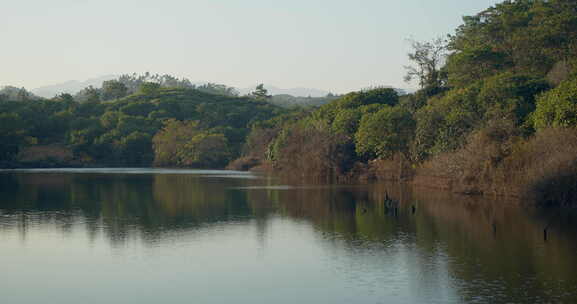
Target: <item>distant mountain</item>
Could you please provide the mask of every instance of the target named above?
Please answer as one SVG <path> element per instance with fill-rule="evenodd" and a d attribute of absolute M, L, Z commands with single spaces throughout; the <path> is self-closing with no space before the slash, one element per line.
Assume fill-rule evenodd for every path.
<path fill-rule="evenodd" d="M 301 87 L 285 89 L 280 88 L 270 85 L 263 85 L 268 91 L 269 94 L 274 96 L 279 95 L 290 95 L 294 97 L 325 97 L 330 92 L 322 90 L 313 88 L 303 88 Z M 404 88 L 406 89 L 397 88 L 390 86 L 382 86 L 392 88 L 396 91 L 401 95 L 413 93 L 417 90 Z M 245 95 L 255 90 L 254 86 L 253 88 L 239 88 L 240 95 Z M 368 87 L 370 88 L 358 89 L 360 90 L 369 89 L 373 87 Z"/>
<path fill-rule="evenodd" d="M 276 87 L 271 85 L 266 85 L 265 83 L 264 87 L 268 90 L 269 95 L 290 95 L 296 97 L 323 97 L 325 96 L 330 92 L 322 90 L 313 88 L 301 88 L 303 87 L 291 88 L 285 89 Z M 256 84 L 255 87 L 249 88 L 238 88 L 240 95 L 245 95 L 255 90 Z"/>
<path fill-rule="evenodd" d="M 92 86 L 97 88 L 101 87 L 103 82 L 109 80 L 118 79 L 118 75 L 107 75 L 99 77 L 93 78 L 84 81 L 72 80 L 57 84 L 40 87 L 30 91 L 35 95 L 47 98 L 51 98 L 60 93 L 65 93 L 74 94 L 87 87 Z M 324 90 L 313 88 L 295 87 L 297 88 L 281 88 L 271 85 L 264 85 L 270 95 L 289 95 L 295 97 L 325 97 L 329 92 Z M 256 84 L 255 87 L 245 88 L 237 88 L 240 95 L 245 95 L 250 93 L 255 90 Z M 400 93 L 398 94 L 410 93 L 415 90 L 407 89 L 402 89 L 394 88 Z M 195 85 L 203 85 L 207 83 L 199 81 L 197 82 L 190 82 Z"/>
<path fill-rule="evenodd" d="M 111 80 L 119 77 L 115 75 L 107 75 L 82 81 L 72 80 L 57 84 L 40 87 L 30 91 L 34 94 L 42 97 L 49 98 L 53 97 L 58 94 L 65 93 L 74 94 L 83 89 L 89 86 L 100 87 L 104 81 Z"/>

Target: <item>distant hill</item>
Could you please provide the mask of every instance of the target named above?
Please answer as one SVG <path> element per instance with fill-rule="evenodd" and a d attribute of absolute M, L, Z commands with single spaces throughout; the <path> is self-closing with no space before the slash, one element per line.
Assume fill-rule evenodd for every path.
<path fill-rule="evenodd" d="M 268 91 L 269 94 L 274 96 L 281 95 L 284 99 L 284 96 L 289 95 L 295 97 L 314 97 L 312 98 L 321 97 L 326 97 L 330 92 L 324 90 L 312 88 L 305 88 L 301 87 L 284 89 L 280 88 L 270 85 L 263 85 Z M 417 90 L 413 89 L 405 89 L 395 88 L 391 86 L 382 86 L 385 87 L 390 87 L 394 89 L 401 95 L 412 93 Z M 254 91 L 254 88 L 241 88 L 237 90 L 242 94 L 240 95 L 244 95 Z M 358 90 L 363 90 L 362 88 Z M 332 92 L 333 94 L 336 92 Z"/>
<path fill-rule="evenodd" d="M 119 75 L 107 75 L 89 79 L 84 81 L 72 80 L 61 83 L 41 87 L 31 90 L 32 93 L 40 97 L 51 98 L 58 94 L 63 93 L 75 94 L 86 87 L 91 86 L 97 88 L 101 87 L 103 82 L 109 80 L 118 79 Z M 295 97 L 311 97 L 315 98 L 320 97 L 325 97 L 331 92 L 320 89 L 300 87 L 292 88 L 281 88 L 271 85 L 264 84 L 270 95 L 280 95 L 284 96 L 289 95 Z M 255 87 L 240 88 L 236 88 L 240 95 L 246 95 L 254 91 L 256 84 Z M 414 91 L 409 89 L 401 89 L 395 88 L 400 95 Z M 207 82 L 198 81 L 189 83 L 198 86 L 207 84 Z"/>
<path fill-rule="evenodd" d="M 270 85 L 265 84 L 264 88 L 265 87 L 270 95 L 290 95 L 296 97 L 323 97 L 330 93 L 321 89 L 309 88 L 305 88 L 301 87 L 284 89 L 280 88 Z M 254 87 L 250 88 L 239 88 L 238 90 L 241 95 L 245 95 L 250 93 L 250 92 L 254 91 Z"/>
<path fill-rule="evenodd" d="M 72 80 L 64 82 L 32 89 L 31 92 L 36 95 L 42 97 L 51 98 L 58 94 L 63 93 L 75 94 L 86 87 L 91 86 L 97 88 L 101 87 L 103 82 L 109 80 L 118 79 L 118 75 L 107 75 L 89 79 L 84 81 Z M 264 85 L 271 95 L 290 95 L 296 97 L 325 97 L 330 92 L 313 88 L 301 88 L 303 87 L 283 89 L 270 85 Z M 237 88 L 240 95 L 246 95 L 255 90 L 253 86 L 252 88 Z M 208 82 L 196 81 L 198 82 L 190 82 L 195 85 L 203 85 Z"/>
<path fill-rule="evenodd" d="M 101 87 L 103 82 L 109 80 L 115 79 L 119 76 L 113 75 L 107 75 L 89 79 L 84 81 L 72 80 L 61 83 L 41 87 L 30 90 L 35 95 L 47 98 L 51 98 L 60 93 L 65 93 L 74 94 L 85 88 L 89 86 L 97 87 Z"/>

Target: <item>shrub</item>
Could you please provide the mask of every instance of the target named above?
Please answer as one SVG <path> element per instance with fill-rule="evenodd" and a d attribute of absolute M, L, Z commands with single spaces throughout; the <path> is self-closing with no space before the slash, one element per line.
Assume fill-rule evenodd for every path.
<path fill-rule="evenodd" d="M 419 109 L 415 114 L 416 126 L 414 140 L 411 146 L 411 158 L 415 161 L 422 161 L 432 155 L 453 151 L 461 147 L 466 143 L 466 139 L 468 135 L 478 125 L 482 118 L 482 114 L 476 101 L 480 87 L 479 82 L 466 88 L 450 90 L 446 95 L 432 98 L 429 101 L 427 105 Z"/>
<path fill-rule="evenodd" d="M 345 179 L 349 171 L 356 160 L 353 143 L 348 137 L 341 134 L 336 134 L 330 131 L 328 126 L 318 123 L 318 124 L 307 126 L 294 126 L 289 129 L 284 129 L 272 143 L 269 149 L 269 158 L 272 162 L 275 168 L 281 175 L 290 176 L 294 178 L 301 179 L 305 178 L 310 181 L 315 182 L 332 182 Z"/>
<path fill-rule="evenodd" d="M 539 130 L 551 127 L 569 127 L 577 125 L 577 77 L 570 80 L 565 81 L 553 90 L 543 94 L 537 98 L 537 104 L 536 109 L 531 118 L 535 129 Z"/>
<path fill-rule="evenodd" d="M 398 152 L 407 154 L 410 141 L 414 132 L 415 123 L 410 112 L 401 107 L 386 107 L 377 112 L 364 115 L 360 123 L 359 129 L 355 135 L 356 146 L 356 150 L 359 155 L 368 155 L 369 157 L 388 158 Z"/>
<path fill-rule="evenodd" d="M 553 205 L 577 205 L 577 128 L 550 128 L 542 130 L 529 140 L 522 142 L 501 167 L 502 185 L 514 185 L 518 190 L 520 195 L 542 204 Z"/>
<path fill-rule="evenodd" d="M 524 199 L 543 204 L 572 205 L 577 204 L 577 128 L 550 128 L 539 131 L 532 137 L 525 139 L 519 136 L 519 131 L 511 121 L 492 121 L 484 128 L 472 134 L 463 148 L 453 152 L 440 154 L 423 164 L 418 173 L 423 176 L 432 176 L 447 177 L 452 180 L 452 190 L 457 192 L 494 194 L 499 195 L 517 196 Z"/>
<path fill-rule="evenodd" d="M 421 171 L 430 171 L 426 174 L 451 177 L 454 181 L 455 191 L 472 193 L 485 192 L 492 188 L 495 180 L 496 169 L 506 157 L 512 153 L 514 143 L 519 140 L 519 130 L 515 126 L 513 122 L 509 120 L 494 120 L 487 123 L 483 128 L 470 134 L 467 139 L 466 144 L 458 150 L 439 154 L 426 163 Z"/>

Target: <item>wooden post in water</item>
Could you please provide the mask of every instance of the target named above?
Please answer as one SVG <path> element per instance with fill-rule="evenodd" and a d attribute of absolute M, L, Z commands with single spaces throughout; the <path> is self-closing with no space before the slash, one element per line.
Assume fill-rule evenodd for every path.
<path fill-rule="evenodd" d="M 493 231 L 493 235 L 495 239 L 497 235 L 497 226 L 495 222 L 492 223 Z"/>

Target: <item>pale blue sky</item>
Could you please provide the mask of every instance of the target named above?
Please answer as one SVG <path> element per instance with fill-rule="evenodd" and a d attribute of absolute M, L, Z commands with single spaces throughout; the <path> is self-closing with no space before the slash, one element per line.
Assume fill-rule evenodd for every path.
<path fill-rule="evenodd" d="M 282 87 L 312 87 L 341 93 L 373 85 L 392 85 L 398 87 L 409 87 L 402 80 L 409 45 L 407 39 L 427 40 L 450 33 L 460 24 L 462 16 L 474 14 L 500 1 L 490 0 L 404 0 L 398 1 L 376 0 L 307 0 L 276 1 L 272 0 L 155 0 L 98 0 L 20 0 L 16 1 L 2 1 L 0 17 L 0 85 L 24 86 L 30 89 L 73 79 L 82 80 L 103 75 L 142 72 L 165 73 L 198 81 L 211 81 L 239 87 L 246 87 L 262 82 Z"/>

